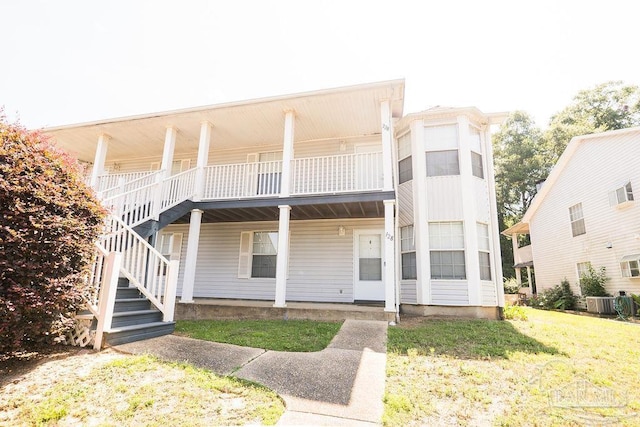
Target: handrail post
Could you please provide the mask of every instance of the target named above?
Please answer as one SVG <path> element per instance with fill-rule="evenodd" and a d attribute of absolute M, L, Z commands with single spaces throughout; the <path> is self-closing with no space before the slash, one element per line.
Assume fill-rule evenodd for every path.
<path fill-rule="evenodd" d="M 164 176 L 162 174 L 158 174 L 156 178 L 156 182 L 155 187 L 153 194 L 153 205 L 151 210 L 152 214 L 152 218 L 157 221 L 162 210 L 163 187 L 164 179 L 163 181 Z"/>
<path fill-rule="evenodd" d="M 122 260 L 122 253 L 112 252 L 106 256 L 106 265 L 104 270 L 102 283 L 100 287 L 98 306 L 99 310 L 99 314 L 94 343 L 94 349 L 101 350 L 104 331 L 108 331 L 111 327 L 117 290 L 119 273 Z"/>
<path fill-rule="evenodd" d="M 176 299 L 179 265 L 179 260 L 171 260 L 169 263 L 167 284 L 166 287 L 163 308 L 163 321 L 168 322 L 173 321 L 174 317 L 175 303 Z"/>

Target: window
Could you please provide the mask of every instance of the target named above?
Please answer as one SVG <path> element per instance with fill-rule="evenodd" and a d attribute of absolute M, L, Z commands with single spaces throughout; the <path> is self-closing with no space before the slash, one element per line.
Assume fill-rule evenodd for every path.
<path fill-rule="evenodd" d="M 444 151 L 432 151 L 426 153 L 426 160 L 427 176 L 459 175 L 459 169 L 458 150 L 448 150 Z"/>
<path fill-rule="evenodd" d="M 479 253 L 480 280 L 492 280 L 491 267 L 490 250 L 489 229 L 488 224 L 478 223 L 477 224 L 478 245 Z"/>
<path fill-rule="evenodd" d="M 577 204 L 569 208 L 570 217 L 572 233 L 573 237 L 580 236 L 578 235 L 586 234 L 586 230 L 582 208 L 582 203 Z"/>
<path fill-rule="evenodd" d="M 576 264 L 576 269 L 578 281 L 578 283 L 581 283 L 583 275 L 587 274 L 591 266 L 591 262 L 580 262 Z"/>
<path fill-rule="evenodd" d="M 484 178 L 483 164 L 482 160 L 482 155 L 478 153 L 471 151 L 472 174 L 475 176 L 482 179 Z"/>
<path fill-rule="evenodd" d="M 401 250 L 402 272 L 402 279 L 409 280 L 413 280 L 417 279 L 416 257 L 414 235 L 414 226 L 412 225 L 401 228 Z"/>
<path fill-rule="evenodd" d="M 429 224 L 429 235 L 430 253 L 431 279 L 462 280 L 466 279 L 465 253 L 464 250 L 464 234 L 462 222 L 433 222 Z"/>
<path fill-rule="evenodd" d="M 629 278 L 636 278 L 640 277 L 640 254 L 636 254 L 634 255 L 629 255 L 622 258 L 621 266 L 622 276 Z"/>
<path fill-rule="evenodd" d="M 634 198 L 631 183 L 629 182 L 621 187 L 609 193 L 610 206 L 614 206 L 622 204 L 626 202 L 634 201 Z"/>
<path fill-rule="evenodd" d="M 412 180 L 413 176 L 412 175 L 412 157 L 411 156 L 399 161 L 399 183 L 401 184 L 408 181 Z"/>
<path fill-rule="evenodd" d="M 278 237 L 278 232 L 254 232 L 253 236 L 252 255 L 251 277 L 256 278 L 276 278 L 277 247 Z"/>

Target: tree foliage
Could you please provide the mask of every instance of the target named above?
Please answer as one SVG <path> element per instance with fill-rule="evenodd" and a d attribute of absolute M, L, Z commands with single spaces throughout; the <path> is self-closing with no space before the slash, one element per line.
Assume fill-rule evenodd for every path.
<path fill-rule="evenodd" d="M 26 348 L 33 344 L 52 339 L 52 328 L 59 326 L 61 317 L 74 312 L 82 303 L 85 286 L 82 279 L 103 222 L 105 212 L 91 191 L 83 182 L 78 163 L 59 151 L 40 133 L 27 131 L 19 125 L 9 124 L 0 110 L 0 337 L 0 352 L 7 353 Z"/>
<path fill-rule="evenodd" d="M 550 159 L 554 162 L 558 159 L 570 141 L 575 136 L 626 128 L 640 125 L 640 88 L 633 85 L 626 85 L 619 81 L 611 81 L 595 86 L 594 88 L 580 91 L 568 106 L 553 116 L 550 121 L 548 129 L 545 133 L 545 139 L 548 146 Z"/>

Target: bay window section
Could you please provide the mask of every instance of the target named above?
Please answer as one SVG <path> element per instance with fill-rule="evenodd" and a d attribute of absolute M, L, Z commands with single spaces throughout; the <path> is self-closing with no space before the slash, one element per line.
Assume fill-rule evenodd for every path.
<path fill-rule="evenodd" d="M 430 261 L 431 269 L 431 279 L 442 280 L 466 280 L 466 272 L 463 222 L 430 222 L 429 227 Z"/>
<path fill-rule="evenodd" d="M 401 251 L 402 273 L 402 279 L 407 280 L 417 280 L 416 256 L 414 236 L 414 226 L 412 225 L 401 228 Z"/>

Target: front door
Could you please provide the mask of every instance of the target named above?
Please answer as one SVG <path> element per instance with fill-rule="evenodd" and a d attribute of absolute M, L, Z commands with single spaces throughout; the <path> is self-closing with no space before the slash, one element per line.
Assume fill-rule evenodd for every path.
<path fill-rule="evenodd" d="M 355 239 L 354 245 L 355 249 L 354 257 L 355 261 L 354 300 L 383 301 L 385 296 L 384 284 L 382 279 L 383 275 L 383 231 L 378 230 L 370 231 L 361 230 L 354 233 Z"/>

